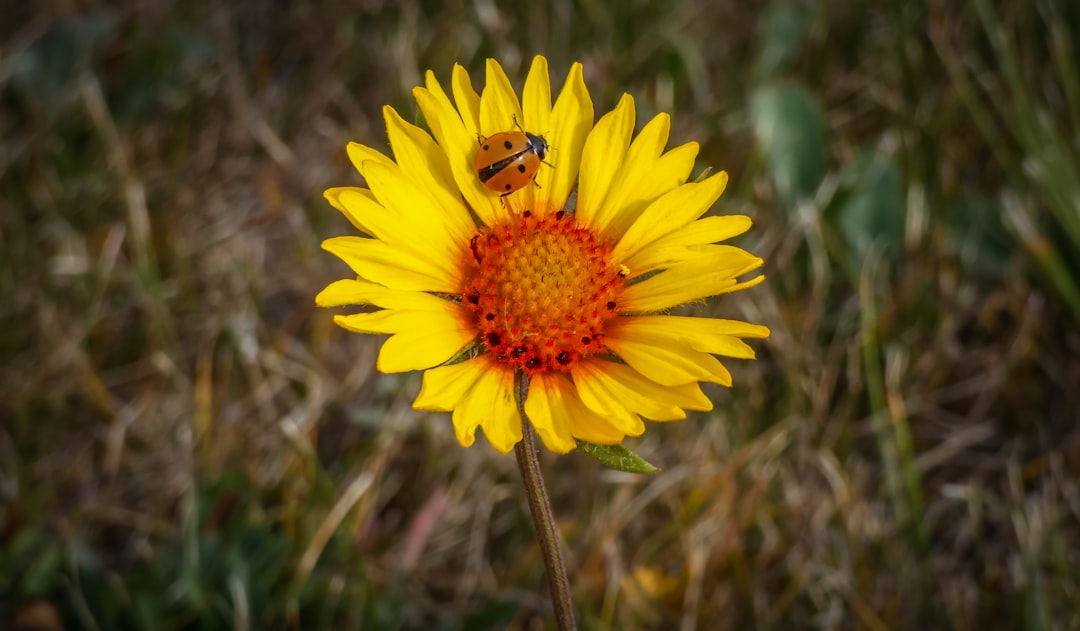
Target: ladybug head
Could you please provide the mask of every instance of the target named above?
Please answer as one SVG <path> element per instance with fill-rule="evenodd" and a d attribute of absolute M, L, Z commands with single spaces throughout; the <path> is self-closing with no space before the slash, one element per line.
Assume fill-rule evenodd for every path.
<path fill-rule="evenodd" d="M 531 150 L 543 161 L 549 148 L 549 145 L 544 136 L 525 132 Z"/>

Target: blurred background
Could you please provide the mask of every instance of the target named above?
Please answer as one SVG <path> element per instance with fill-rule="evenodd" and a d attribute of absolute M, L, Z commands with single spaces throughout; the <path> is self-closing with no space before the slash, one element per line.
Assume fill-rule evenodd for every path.
<path fill-rule="evenodd" d="M 484 443 L 460 449 L 447 416 L 412 411 L 420 374 L 380 375 L 373 370 L 380 339 L 338 330 L 312 297 L 348 268 L 318 247 L 322 239 L 354 231 L 321 197 L 326 187 L 362 184 L 343 151 L 351 139 L 387 150 L 382 104 L 423 125 L 410 91 L 431 68 L 446 86 L 456 61 L 481 85 L 485 58 L 498 58 L 519 89 L 533 54 L 547 54 L 557 91 L 571 62 L 580 60 L 599 116 L 626 91 L 636 98 L 639 126 L 658 111 L 673 112 L 672 145 L 700 141 L 699 166 L 726 169 L 732 184 L 713 212 L 748 214 L 756 225 L 739 244 L 766 260 L 766 284 L 691 308 L 693 313 L 763 322 L 773 330 L 755 362 L 729 362 L 736 386 L 708 389 L 716 410 L 659 426 L 627 444 L 664 470 L 653 477 L 612 472 L 580 453 L 543 459 L 563 535 L 582 629 L 1078 629 L 1080 621 L 1080 4 L 1066 0 L 751 2 L 688 0 L 497 2 L 493 0 L 244 2 L 1 1 L 0 37 L 0 627 L 15 629 L 551 629 L 547 588 L 516 464 Z"/>

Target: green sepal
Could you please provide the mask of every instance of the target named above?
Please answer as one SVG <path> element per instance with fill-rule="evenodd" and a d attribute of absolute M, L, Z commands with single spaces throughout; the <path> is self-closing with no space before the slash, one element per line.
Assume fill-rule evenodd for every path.
<path fill-rule="evenodd" d="M 478 337 L 468 343 L 454 355 L 439 365 L 440 366 L 452 365 L 473 359 L 481 354 L 484 349 Z"/>
<path fill-rule="evenodd" d="M 578 440 L 577 445 L 582 452 L 608 467 L 617 470 L 632 473 L 650 474 L 660 471 L 659 467 L 654 466 L 643 458 L 622 445 L 598 445 Z"/>

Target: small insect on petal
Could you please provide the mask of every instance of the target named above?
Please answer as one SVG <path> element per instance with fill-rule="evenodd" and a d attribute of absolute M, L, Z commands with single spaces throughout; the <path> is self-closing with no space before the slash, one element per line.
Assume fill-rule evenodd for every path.
<path fill-rule="evenodd" d="M 535 183 L 535 177 L 547 154 L 549 146 L 544 136 L 522 131 L 499 132 L 487 138 L 480 138 L 480 147 L 476 155 L 475 166 L 479 178 L 488 188 L 505 196 L 523 188 L 531 182 Z"/>

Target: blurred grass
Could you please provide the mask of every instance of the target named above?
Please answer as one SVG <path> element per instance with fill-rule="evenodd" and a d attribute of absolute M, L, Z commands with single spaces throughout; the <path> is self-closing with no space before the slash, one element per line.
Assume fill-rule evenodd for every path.
<path fill-rule="evenodd" d="M 736 388 L 710 390 L 717 410 L 682 423 L 657 425 L 633 446 L 664 470 L 654 477 L 611 473 L 582 455 L 546 459 L 548 482 L 567 542 L 582 626 L 589 629 L 838 628 L 1079 628 L 1080 328 L 1080 118 L 1080 9 L 1065 0 L 958 3 L 748 3 L 677 0 L 606 3 L 338 3 L 5 3 L 0 31 L 0 553 L 0 620 L 15 628 L 47 606 L 71 629 L 212 628 L 545 629 L 546 585 L 514 464 L 485 446 L 458 449 L 446 417 L 411 411 L 419 376 L 379 376 L 372 367 L 379 340 L 337 331 L 311 297 L 345 270 L 317 244 L 351 229 L 320 197 L 324 188 L 358 181 L 342 151 L 349 139 L 384 148 L 382 103 L 418 120 L 409 91 L 430 67 L 445 81 L 455 60 L 481 78 L 484 58 L 495 55 L 519 83 L 533 53 L 547 54 L 557 84 L 571 61 L 581 60 L 599 113 L 630 91 L 643 117 L 673 111 L 672 143 L 701 140 L 700 165 L 728 169 L 733 181 L 717 212 L 747 212 L 757 225 L 742 244 L 767 260 L 768 283 L 692 310 L 769 324 L 758 362 L 732 363 Z"/>

